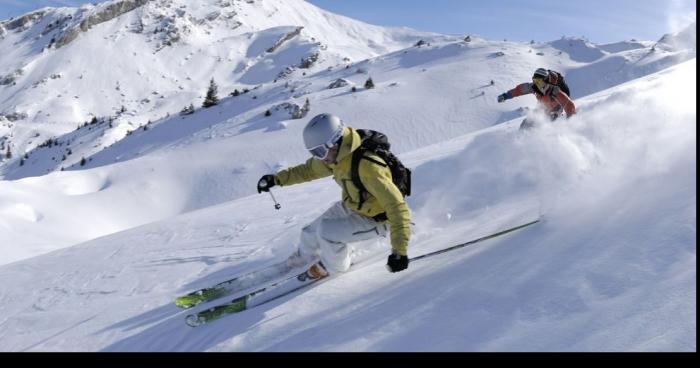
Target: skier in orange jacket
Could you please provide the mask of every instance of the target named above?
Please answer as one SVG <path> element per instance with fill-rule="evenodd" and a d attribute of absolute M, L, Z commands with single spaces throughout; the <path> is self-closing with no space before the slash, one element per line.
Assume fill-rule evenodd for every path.
<path fill-rule="evenodd" d="M 569 96 L 569 89 L 562 76 L 558 72 L 549 70 L 542 68 L 538 68 L 535 72 L 532 78 L 532 83 L 524 83 L 517 86 L 511 90 L 498 96 L 498 102 L 501 103 L 512 98 L 528 94 L 535 94 L 540 105 L 553 122 L 564 112 L 568 118 L 576 113 L 576 108 L 574 103 Z M 535 124 L 526 118 L 521 125 L 521 129 L 530 128 Z"/>

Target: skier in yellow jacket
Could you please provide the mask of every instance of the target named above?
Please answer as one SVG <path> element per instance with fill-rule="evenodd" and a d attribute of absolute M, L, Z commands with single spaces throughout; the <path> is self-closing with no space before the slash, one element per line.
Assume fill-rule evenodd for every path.
<path fill-rule="evenodd" d="M 347 271 L 351 264 L 352 243 L 385 236 L 390 232 L 392 252 L 387 261 L 387 268 L 392 272 L 400 272 L 408 267 L 407 249 L 410 236 L 410 211 L 403 196 L 392 180 L 391 172 L 380 157 L 370 152 L 365 153 L 365 157 L 372 158 L 360 160 L 359 175 L 368 192 L 364 194 L 364 202 L 360 203 L 360 191 L 353 183 L 351 176 L 352 153 L 361 145 L 361 139 L 356 130 L 346 125 L 336 116 L 329 114 L 321 114 L 312 119 L 304 129 L 303 136 L 305 145 L 313 157 L 301 165 L 283 170 L 273 175 L 264 175 L 258 183 L 258 193 L 267 192 L 276 185 L 289 186 L 331 176 L 342 189 L 342 199 L 302 230 L 300 246 L 297 252 L 288 259 L 288 263 L 298 267 L 314 262 L 307 272 L 309 277 L 316 278 Z"/>

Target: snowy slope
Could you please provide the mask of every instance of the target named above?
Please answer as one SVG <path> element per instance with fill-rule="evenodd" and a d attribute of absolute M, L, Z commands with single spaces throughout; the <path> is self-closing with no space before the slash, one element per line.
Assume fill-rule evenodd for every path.
<path fill-rule="evenodd" d="M 189 350 L 258 351 L 298 350 L 405 351 L 695 350 L 696 148 L 695 24 L 655 41 L 627 41 L 599 46 L 579 37 L 529 44 L 486 40 L 472 34 L 471 39 L 372 26 L 326 12 L 300 0 L 117 0 L 77 8 L 46 8 L 0 24 L 0 179 L 0 282 L 9 286 L 0 292 L 0 350 Z M 541 225 L 448 256 L 414 263 L 408 271 L 394 276 L 384 271 L 386 244 L 365 244 L 355 272 L 200 330 L 187 330 L 171 301 L 177 295 L 283 259 L 293 250 L 300 228 L 337 199 L 338 191 L 330 180 L 274 191 L 283 208 L 275 212 L 271 198 L 254 193 L 259 176 L 306 160 L 300 133 L 310 115 L 332 111 L 354 126 L 387 132 L 395 149 L 415 171 L 414 194 L 409 200 L 417 224 L 410 251 L 411 257 L 545 215 Z M 536 103 L 530 95 L 497 105 L 495 96 L 528 79 L 537 66 L 564 71 L 580 114 L 525 136 L 515 130 Z M 219 84 L 220 105 L 199 109 L 211 77 Z M 302 106 L 310 102 L 309 116 L 293 119 L 286 109 Z M 198 108 L 191 116 L 177 113 L 191 102 Z M 362 87 L 370 76 L 378 87 L 369 91 Z M 235 89 L 249 91 L 234 98 L 228 94 Z M 349 85 L 330 90 L 340 78 Z M 3 158 L 8 146 L 14 157 Z"/>
<path fill-rule="evenodd" d="M 308 119 L 293 119 L 281 109 L 268 118 L 263 113 L 285 103 L 302 106 L 308 98 L 312 115 L 322 112 L 335 112 L 352 125 L 376 129 L 389 134 L 396 152 L 405 152 L 499 124 L 525 114 L 536 104 L 530 96 L 499 104 L 494 101 L 497 95 L 528 79 L 533 69 L 543 66 L 565 72 L 575 98 L 646 75 L 693 56 L 692 49 L 669 50 L 650 53 L 651 48 L 626 50 L 619 53 L 598 52 L 604 57 L 589 63 L 579 62 L 585 52 L 576 47 L 595 47 L 581 40 L 571 39 L 571 48 L 561 40 L 543 44 L 526 44 L 488 41 L 475 36 L 469 44 L 455 37 L 429 39 L 429 45 L 413 46 L 341 67 L 319 70 L 306 76 L 263 85 L 237 97 L 222 97 L 221 104 L 210 109 L 198 109 L 193 115 L 181 116 L 176 111 L 169 117 L 152 121 L 147 130 L 128 121 L 136 116 L 128 112 L 111 121 L 102 120 L 61 136 L 53 144 L 32 150 L 24 162 L 16 157 L 3 166 L 5 178 L 22 180 L 0 181 L 0 229 L 2 255 L 0 264 L 22 259 L 169 217 L 253 194 L 255 181 L 264 173 L 300 162 L 308 156 L 300 143 L 301 130 Z M 253 44 L 281 31 L 267 29 L 254 34 Z M 342 77 L 351 84 L 334 90 L 328 86 Z M 370 76 L 378 87 L 365 91 L 363 85 Z M 355 94 L 349 90 L 353 85 L 359 89 Z M 588 111 L 584 105 L 579 109 L 584 115 Z M 86 165 L 80 166 L 81 158 L 86 158 Z"/>
<path fill-rule="evenodd" d="M 415 194 L 409 201 L 417 225 L 410 249 L 411 257 L 544 215 L 540 225 L 451 254 L 414 263 L 405 273 L 388 274 L 383 265 L 389 247 L 381 244 L 364 244 L 362 260 L 350 273 L 304 291 L 194 330 L 183 324 L 184 314 L 171 304 L 175 296 L 284 258 L 291 252 L 300 228 L 337 199 L 338 189 L 328 180 L 275 191 L 283 207 L 277 213 L 266 195 L 252 195 L 1 267 L 0 280 L 5 286 L 0 297 L 0 351 L 86 351 L 696 351 L 696 64 L 694 60 L 577 100 L 583 114 L 524 135 L 517 131 L 520 118 L 416 149 L 404 141 L 402 159 L 414 168 Z M 71 186 L 91 191 L 100 185 L 101 168 L 84 171 L 96 175 L 86 183 Z M 294 131 L 271 129 L 269 141 Z M 444 122 L 427 121 L 437 131 L 444 129 Z M 288 154 L 289 164 L 301 157 L 301 153 Z M 290 148 L 280 139 L 277 154 Z M 157 151 L 137 161 L 157 158 Z"/>

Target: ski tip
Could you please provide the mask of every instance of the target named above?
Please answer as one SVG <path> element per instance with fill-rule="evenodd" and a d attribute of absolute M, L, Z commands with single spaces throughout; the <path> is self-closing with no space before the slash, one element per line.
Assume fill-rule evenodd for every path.
<path fill-rule="evenodd" d="M 180 297 L 175 300 L 175 305 L 180 308 L 185 309 L 189 309 L 199 304 L 199 300 L 193 300 L 192 298 L 186 297 Z"/>

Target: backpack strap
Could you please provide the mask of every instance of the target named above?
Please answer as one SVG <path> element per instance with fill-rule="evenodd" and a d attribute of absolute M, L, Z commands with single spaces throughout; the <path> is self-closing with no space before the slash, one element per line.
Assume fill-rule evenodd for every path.
<path fill-rule="evenodd" d="M 360 160 L 364 159 L 387 168 L 388 165 L 384 163 L 369 157 L 363 156 L 367 150 L 364 148 L 360 147 L 353 152 L 351 164 L 351 179 L 354 185 L 358 188 L 359 192 L 359 201 L 358 210 L 362 210 L 361 209 L 366 199 L 364 194 L 368 191 L 361 181 L 359 173 L 359 168 Z"/>
<path fill-rule="evenodd" d="M 364 154 L 364 149 L 359 148 L 353 152 L 351 164 L 351 179 L 354 185 L 358 188 L 359 192 L 359 202 L 358 211 L 362 208 L 365 200 L 364 196 L 364 192 L 366 192 L 366 189 L 362 183 L 359 176 L 359 163 L 362 158 Z"/>

